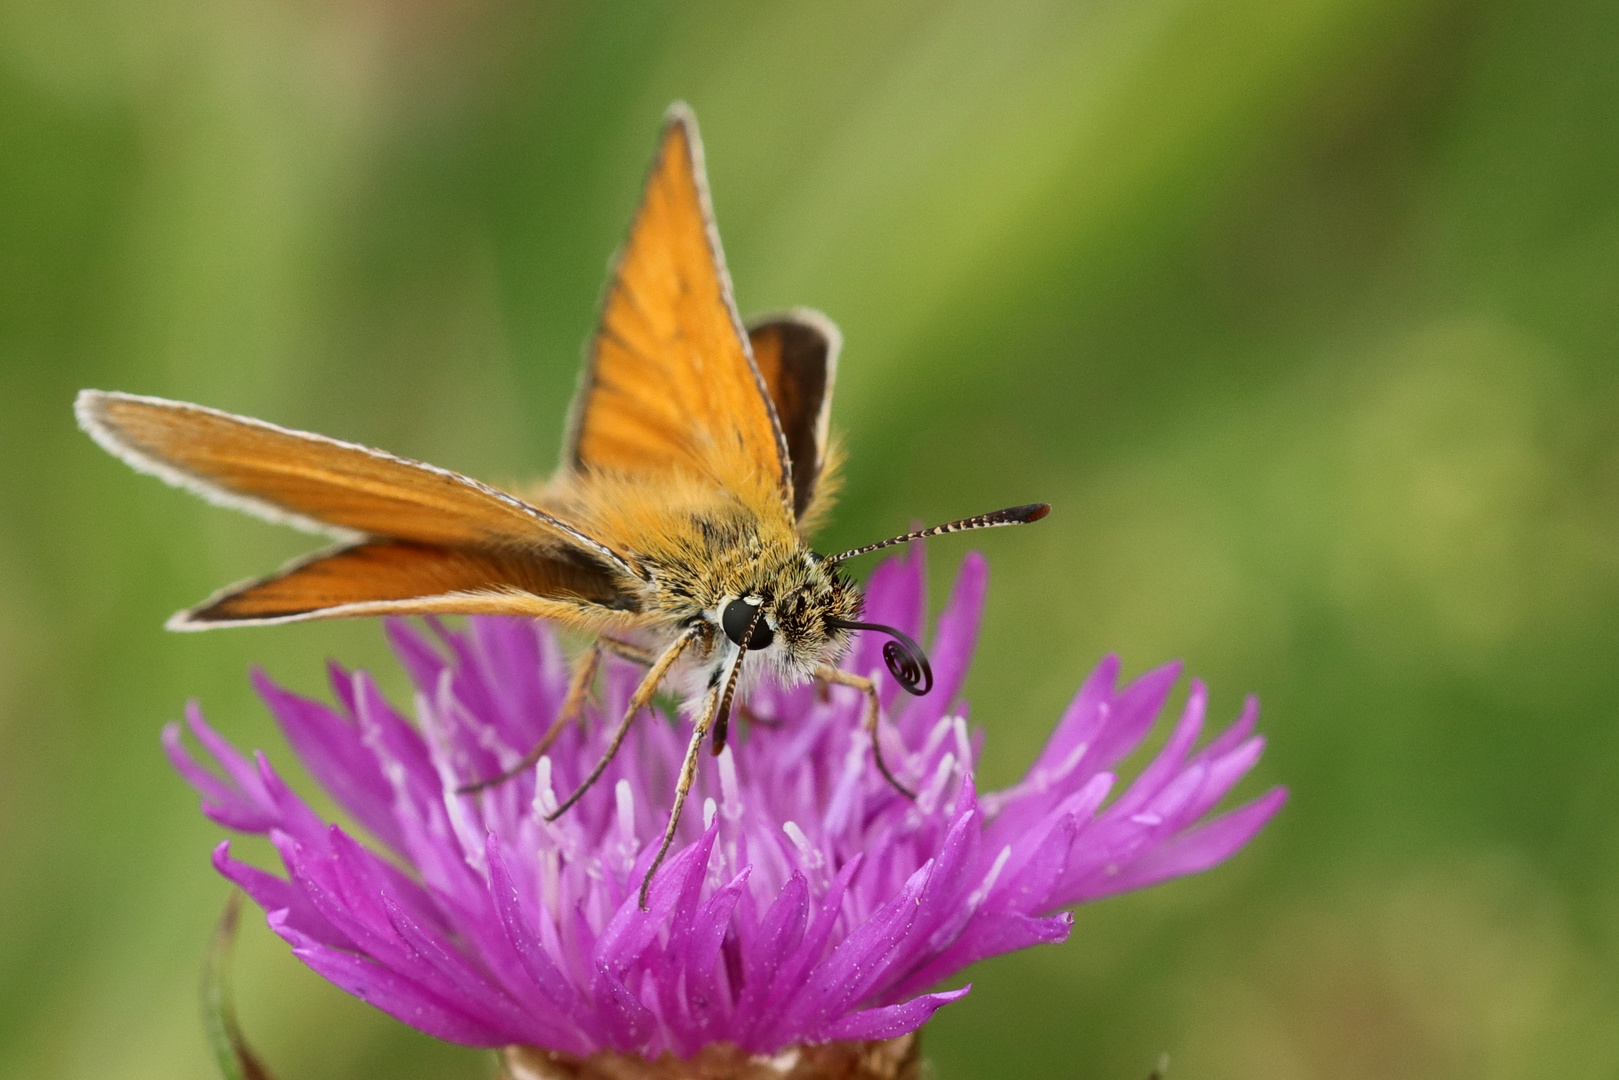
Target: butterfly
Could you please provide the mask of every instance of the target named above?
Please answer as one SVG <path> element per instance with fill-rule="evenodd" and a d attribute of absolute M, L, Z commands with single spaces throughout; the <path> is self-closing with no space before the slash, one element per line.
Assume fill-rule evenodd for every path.
<path fill-rule="evenodd" d="M 861 691 L 875 765 L 895 788 L 911 796 L 884 762 L 877 736 L 878 694 L 873 680 L 835 667 L 856 629 L 886 633 L 884 660 L 900 687 L 926 694 L 933 676 L 920 645 L 896 628 L 861 622 L 862 595 L 841 564 L 854 557 L 923 537 L 1039 520 L 1050 506 L 1029 504 L 922 529 L 825 557 L 807 539 L 835 500 L 838 456 L 828 437 L 828 415 L 841 337 L 820 313 L 799 309 L 744 325 L 739 318 L 712 213 L 695 117 L 679 102 L 669 109 L 639 207 L 610 275 L 570 418 L 561 468 L 545 485 L 521 497 L 454 472 L 366 447 L 192 404 L 124 393 L 84 390 L 74 406 L 81 426 L 97 443 L 135 468 L 219 504 L 332 537 L 338 542 L 265 576 L 230 586 L 168 620 L 170 630 L 192 630 L 374 615 L 516 615 L 551 619 L 593 640 L 574 666 L 563 707 L 542 739 L 511 770 L 467 783 L 457 794 L 468 797 L 531 766 L 583 708 L 605 652 L 646 668 L 599 764 L 551 816 L 565 813 L 602 775 L 639 714 L 666 683 L 680 693 L 694 722 L 661 846 L 642 884 L 641 901 L 672 842 L 706 739 L 720 752 L 743 677 L 767 668 L 787 684 L 816 679 Z"/>

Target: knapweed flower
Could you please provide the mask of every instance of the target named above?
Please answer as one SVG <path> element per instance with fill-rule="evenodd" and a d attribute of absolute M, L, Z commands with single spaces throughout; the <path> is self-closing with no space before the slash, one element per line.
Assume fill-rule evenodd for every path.
<path fill-rule="evenodd" d="M 987 574 L 981 557 L 969 555 L 931 640 L 936 686 L 926 698 L 884 692 L 884 755 L 918 796 L 913 803 L 880 777 L 860 725 L 863 699 L 847 688 L 761 686 L 746 704 L 751 724 L 719 757 L 707 757 L 675 847 L 640 910 L 637 893 L 664 827 L 686 739 L 664 716 L 643 717 L 599 785 L 555 823 L 544 818 L 596 762 L 639 674 L 625 662 L 608 665 L 600 701 L 525 775 L 476 795 L 455 795 L 457 786 L 511 766 L 547 730 L 567 691 L 568 666 L 547 625 L 517 618 L 470 618 L 464 632 L 388 624 L 393 646 L 416 687 L 415 726 L 393 708 L 366 675 L 332 667 L 336 708 L 289 693 L 259 673 L 253 680 L 306 767 L 373 841 L 317 816 L 262 757 L 245 758 L 189 709 L 188 726 L 221 771 L 208 771 L 184 749 L 178 724 L 165 730 L 167 752 L 218 824 L 271 838 L 286 871 L 285 878 L 236 860 L 221 843 L 214 864 L 264 908 L 271 926 L 314 971 L 408 1024 L 447 1041 L 486 1047 L 525 1045 L 565 1054 L 691 1055 L 715 1043 L 762 1056 L 809 1044 L 885 1040 L 913 1031 L 969 988 L 928 992 L 978 959 L 1068 936 L 1071 906 L 1210 868 L 1238 850 L 1283 804 L 1280 787 L 1217 818 L 1209 812 L 1260 757 L 1253 699 L 1227 730 L 1197 750 L 1206 692 L 1195 682 L 1176 727 L 1157 755 L 1119 795 L 1111 769 L 1148 735 L 1179 674 L 1170 664 L 1118 688 L 1119 661 L 1105 659 L 1084 683 L 1025 779 L 1011 789 L 979 796 L 972 776 L 980 742 L 958 697 L 976 636 Z M 920 554 L 878 568 L 867 593 L 868 616 L 922 636 L 925 594 Z M 880 643 L 856 642 L 846 667 L 883 679 Z"/>

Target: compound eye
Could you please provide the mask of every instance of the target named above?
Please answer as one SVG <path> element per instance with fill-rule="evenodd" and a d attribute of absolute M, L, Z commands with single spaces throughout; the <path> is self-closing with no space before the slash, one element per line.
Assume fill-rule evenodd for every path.
<path fill-rule="evenodd" d="M 749 624 L 754 622 L 755 613 L 759 610 L 759 604 L 740 598 L 729 602 L 722 613 L 721 624 L 726 636 L 735 644 L 742 645 L 742 636 L 747 633 Z M 747 642 L 747 648 L 751 651 L 762 650 L 773 642 L 774 632 L 761 614 L 754 626 L 754 630 Z"/>

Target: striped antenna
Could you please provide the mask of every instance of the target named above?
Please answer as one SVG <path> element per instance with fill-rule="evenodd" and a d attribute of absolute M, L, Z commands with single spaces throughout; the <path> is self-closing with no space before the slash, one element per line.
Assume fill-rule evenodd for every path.
<path fill-rule="evenodd" d="M 737 653 L 734 659 L 721 697 L 718 703 L 713 728 L 712 753 L 718 755 L 724 748 L 727 736 L 728 722 L 734 694 L 738 684 L 742 661 L 748 652 L 753 633 L 763 617 L 764 606 L 755 607 L 750 621 L 737 647 Z"/>
<path fill-rule="evenodd" d="M 848 559 L 914 540 L 953 533 L 978 529 L 1029 523 L 1043 519 L 1050 511 L 1050 504 L 1038 503 L 1022 505 L 963 519 L 916 531 L 853 549 L 825 559 L 825 563 L 836 564 Z"/>

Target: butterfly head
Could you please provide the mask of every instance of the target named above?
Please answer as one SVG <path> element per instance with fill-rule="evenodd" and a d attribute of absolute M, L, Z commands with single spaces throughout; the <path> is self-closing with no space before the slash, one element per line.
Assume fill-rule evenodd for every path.
<path fill-rule="evenodd" d="M 834 663 L 847 649 L 852 631 L 874 630 L 891 636 L 883 649 L 884 662 L 900 685 L 913 694 L 927 693 L 933 678 L 927 657 L 916 642 L 897 628 L 857 621 L 864 600 L 857 586 L 841 572 L 836 562 L 806 552 L 798 572 L 785 575 L 778 589 L 729 597 L 715 610 L 720 631 L 734 645 L 770 659 L 786 682 L 797 682 L 810 677 L 821 665 Z"/>
<path fill-rule="evenodd" d="M 768 661 L 788 684 L 807 680 L 820 665 L 835 662 L 848 646 L 848 633 L 840 624 L 859 615 L 863 601 L 858 587 L 835 566 L 812 554 L 802 552 L 748 588 L 738 588 L 712 608 L 710 618 L 724 640 Z"/>
<path fill-rule="evenodd" d="M 740 652 L 772 651 L 779 671 L 792 683 L 814 674 L 817 667 L 835 660 L 847 649 L 849 632 L 859 630 L 878 632 L 890 637 L 881 650 L 888 671 L 902 688 L 915 695 L 927 694 L 934 680 L 926 654 L 915 640 L 896 627 L 856 621 L 863 601 L 858 590 L 840 571 L 842 561 L 916 540 L 963 531 L 1041 521 L 1049 512 L 1048 504 L 1026 504 L 910 532 L 827 557 L 805 551 L 784 563 L 773 577 L 774 588 L 732 592 L 716 607 L 714 616 L 720 630 Z"/>

